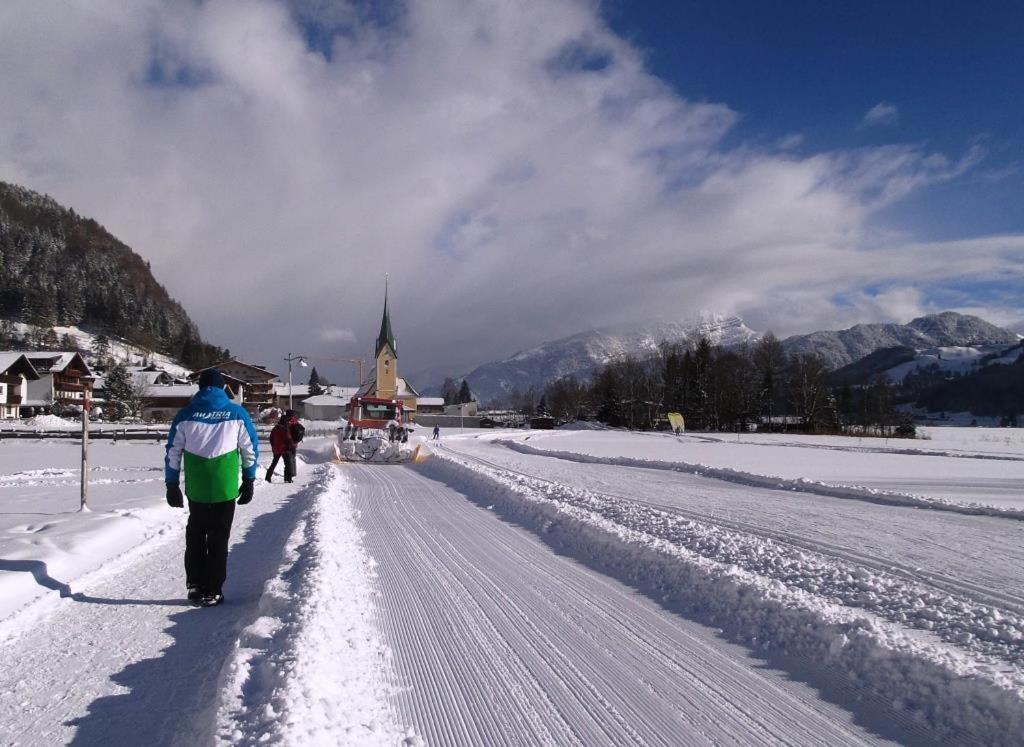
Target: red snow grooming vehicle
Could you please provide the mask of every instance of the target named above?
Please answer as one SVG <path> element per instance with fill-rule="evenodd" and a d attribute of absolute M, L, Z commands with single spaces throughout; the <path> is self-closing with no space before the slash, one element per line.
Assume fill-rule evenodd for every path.
<path fill-rule="evenodd" d="M 339 459 L 375 462 L 406 462 L 415 456 L 407 445 L 410 428 L 404 421 L 403 403 L 399 400 L 355 395 L 350 402 L 348 422 L 343 431 L 337 451 Z"/>
<path fill-rule="evenodd" d="M 408 440 L 408 434 L 403 419 L 403 403 L 396 399 L 388 399 L 355 395 L 350 402 L 348 423 L 343 437 L 347 440 L 362 440 L 366 437 L 375 436 L 384 436 L 391 442 L 400 441 L 404 443 Z"/>

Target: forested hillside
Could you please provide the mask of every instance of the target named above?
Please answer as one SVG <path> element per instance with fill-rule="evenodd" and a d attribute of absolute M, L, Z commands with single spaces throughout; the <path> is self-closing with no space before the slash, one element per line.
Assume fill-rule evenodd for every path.
<path fill-rule="evenodd" d="M 31 323 L 39 326 L 72 325 L 116 336 L 157 352 L 165 353 L 196 369 L 226 355 L 222 349 L 203 343 L 197 328 L 186 312 L 152 276 L 148 263 L 91 218 L 84 218 L 56 203 L 52 198 L 19 186 L 0 182 L 0 318 Z"/>

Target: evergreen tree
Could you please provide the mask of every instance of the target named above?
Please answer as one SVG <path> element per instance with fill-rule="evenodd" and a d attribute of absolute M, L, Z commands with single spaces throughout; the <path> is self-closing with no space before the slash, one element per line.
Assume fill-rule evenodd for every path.
<path fill-rule="evenodd" d="M 18 347 L 18 339 L 13 325 L 10 320 L 4 319 L 0 319 L 0 348 L 6 349 L 11 348 Z"/>
<path fill-rule="evenodd" d="M 60 340 L 55 330 L 51 328 L 46 329 L 41 331 L 39 341 L 41 349 L 45 350 L 54 351 L 58 349 L 60 345 Z"/>
<path fill-rule="evenodd" d="M 106 367 L 109 363 L 111 356 L 111 350 L 109 340 L 105 333 L 100 333 L 93 340 L 92 352 L 94 360 L 99 367 Z"/>
<path fill-rule="evenodd" d="M 109 419 L 120 419 L 128 416 L 133 408 L 132 406 L 135 395 L 132 378 L 124 365 L 118 361 L 107 371 L 104 382 L 105 402 L 105 408 Z"/>
<path fill-rule="evenodd" d="M 458 403 L 463 404 L 471 402 L 474 399 L 467 380 L 463 380 L 458 395 Z"/>
<path fill-rule="evenodd" d="M 311 371 L 308 382 L 310 396 L 317 396 L 324 393 L 324 389 L 321 383 L 321 379 L 314 365 Z"/>
<path fill-rule="evenodd" d="M 458 403 L 459 392 L 459 388 L 455 380 L 451 377 L 446 377 L 442 387 L 442 391 L 445 405 L 449 405 Z"/>

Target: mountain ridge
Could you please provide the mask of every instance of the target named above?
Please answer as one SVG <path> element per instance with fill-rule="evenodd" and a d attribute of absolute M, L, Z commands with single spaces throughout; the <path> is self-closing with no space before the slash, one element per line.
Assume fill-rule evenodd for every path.
<path fill-rule="evenodd" d="M 84 218 L 51 197 L 22 186 L 0 181 L 0 267 L 0 318 L 48 327 L 64 325 L 103 331 L 159 353 L 165 353 L 195 368 L 210 364 L 228 352 L 203 341 L 196 325 L 182 307 L 152 275 L 148 262 L 92 218 Z"/>
<path fill-rule="evenodd" d="M 553 380 L 569 375 L 586 379 L 600 366 L 627 355 L 644 358 L 655 353 L 660 343 L 693 343 L 706 334 L 713 343 L 728 347 L 757 341 L 763 334 L 749 328 L 740 317 L 703 312 L 692 319 L 681 322 L 651 321 L 634 324 L 623 324 L 581 332 L 520 350 L 505 359 L 481 364 L 460 378 L 468 381 L 475 395 L 485 404 L 518 390 L 524 393 L 532 386 L 540 391 Z M 824 330 L 786 337 L 780 342 L 788 355 L 818 354 L 830 369 L 839 369 L 880 350 L 899 347 L 919 350 L 944 346 L 995 345 L 1013 344 L 1021 338 L 1016 333 L 996 326 L 978 317 L 947 311 L 915 318 L 907 324 L 891 323 L 860 324 L 841 330 Z M 424 388 L 424 394 L 441 394 L 440 385 Z"/>

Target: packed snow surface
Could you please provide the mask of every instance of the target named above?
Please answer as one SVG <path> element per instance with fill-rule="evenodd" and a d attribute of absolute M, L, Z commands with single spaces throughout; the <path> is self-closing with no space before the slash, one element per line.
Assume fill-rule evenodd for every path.
<path fill-rule="evenodd" d="M 754 743 L 823 744 L 1019 744 L 1024 728 L 1024 602 L 1023 439 L 1010 429 L 929 429 L 927 440 L 895 441 L 742 434 L 638 434 L 615 430 L 469 431 L 423 444 L 418 464 L 336 463 L 335 432 L 302 443 L 299 479 L 292 485 L 259 481 L 254 502 L 237 510 L 223 607 L 195 610 L 184 603 L 182 557 L 185 512 L 164 504 L 160 443 L 104 442 L 92 446 L 88 511 L 78 511 L 78 447 L 70 441 L 31 439 L 0 443 L 0 744 L 665 744 Z"/>

